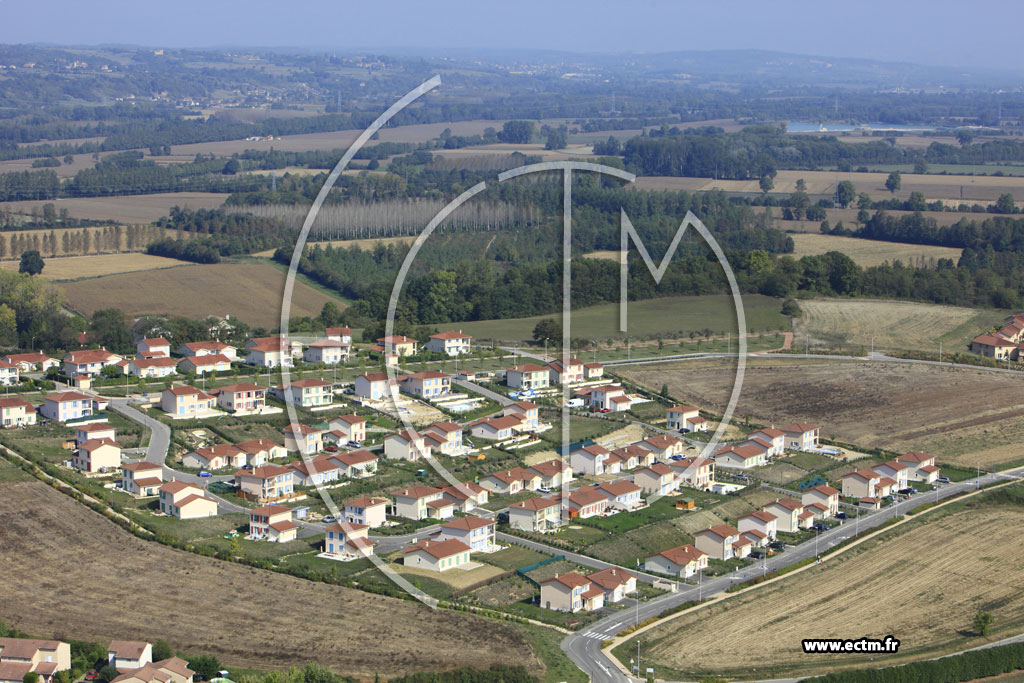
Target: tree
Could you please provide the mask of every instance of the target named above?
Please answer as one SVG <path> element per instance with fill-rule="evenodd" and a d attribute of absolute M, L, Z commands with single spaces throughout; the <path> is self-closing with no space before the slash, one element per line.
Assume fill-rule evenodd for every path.
<path fill-rule="evenodd" d="M 914 174 L 926 174 L 928 170 L 928 165 L 926 161 L 923 157 L 918 157 L 914 163 Z"/>
<path fill-rule="evenodd" d="M 529 143 L 534 134 L 534 122 L 526 120 L 512 120 L 504 123 L 502 129 L 498 134 L 498 138 L 501 142 L 522 144 Z"/>
<path fill-rule="evenodd" d="M 120 675 L 116 668 L 109 664 L 102 667 L 97 673 L 96 681 L 103 683 L 109 683 Z"/>
<path fill-rule="evenodd" d="M 23 679 L 23 683 L 38 683 L 39 679 L 39 674 L 31 671 L 24 674 Z"/>
<path fill-rule="evenodd" d="M 568 140 L 568 135 L 565 126 L 560 126 L 562 127 L 550 129 L 545 144 L 545 148 L 549 150 L 554 150 L 563 149 L 567 146 Z"/>
<path fill-rule="evenodd" d="M 240 163 L 237 159 L 233 158 L 226 162 L 223 168 L 222 173 L 225 175 L 235 175 L 240 171 L 241 167 Z"/>
<path fill-rule="evenodd" d="M 773 178 L 769 175 L 762 175 L 759 181 L 759 186 L 762 192 L 766 194 L 774 188 L 774 182 Z"/>
<path fill-rule="evenodd" d="M 45 264 L 38 250 L 32 249 L 22 253 L 19 268 L 19 273 L 26 273 L 30 275 L 38 275 L 43 271 Z"/>
<path fill-rule="evenodd" d="M 782 314 L 789 317 L 800 317 L 802 314 L 802 310 L 796 300 L 791 298 L 788 298 L 784 300 L 781 311 Z"/>
<path fill-rule="evenodd" d="M 667 398 L 669 397 L 669 388 L 667 384 L 668 383 L 664 383 L 661 388 L 661 392 L 660 393 L 662 397 Z"/>
<path fill-rule="evenodd" d="M 802 178 L 798 178 L 796 182 L 796 191 L 801 192 L 806 192 L 806 181 Z"/>
<path fill-rule="evenodd" d="M 969 144 L 973 141 L 974 137 L 973 132 L 966 130 L 959 130 L 954 134 L 957 140 L 961 147 L 965 146 Z"/>
<path fill-rule="evenodd" d="M 897 171 L 893 171 L 888 176 L 885 182 L 886 189 L 892 193 L 901 188 L 901 174 Z"/>
<path fill-rule="evenodd" d="M 320 315 L 320 319 L 325 327 L 333 327 L 338 325 L 341 321 L 341 312 L 336 303 L 332 301 L 327 301 L 323 306 Z"/>
<path fill-rule="evenodd" d="M 995 212 L 1002 214 L 1009 214 L 1015 212 L 1015 202 L 1012 194 L 1008 193 L 1004 193 L 999 196 L 995 205 Z"/>
<path fill-rule="evenodd" d="M 107 349 L 115 353 L 131 352 L 135 349 L 132 341 L 133 337 L 128 319 L 122 310 L 115 308 L 99 309 L 94 312 L 90 328 L 97 343 Z"/>
<path fill-rule="evenodd" d="M 204 654 L 194 656 L 187 658 L 187 666 L 207 680 L 216 677 L 218 671 L 221 670 L 221 664 L 216 656 Z"/>
<path fill-rule="evenodd" d="M 153 644 L 152 651 L 152 657 L 154 661 L 160 661 L 174 657 L 174 652 L 172 646 L 165 640 L 158 640 Z"/>
<path fill-rule="evenodd" d="M 993 614 L 986 612 L 978 611 L 974 619 L 973 626 L 973 630 L 977 635 L 984 636 L 988 636 L 991 630 L 991 626 L 993 621 Z"/>
<path fill-rule="evenodd" d="M 856 190 L 854 184 L 848 180 L 844 180 L 837 185 L 837 201 L 843 208 L 847 208 L 853 202 L 856 197 Z"/>
<path fill-rule="evenodd" d="M 537 342 L 543 342 L 546 340 L 557 341 L 561 339 L 562 335 L 562 329 L 561 324 L 552 318 L 546 318 L 539 321 L 534 328 L 532 334 L 532 338 Z"/>
<path fill-rule="evenodd" d="M 804 211 L 810 204 L 810 199 L 806 192 L 798 190 L 790 195 L 790 206 L 796 219 L 798 220 L 802 219 Z"/>

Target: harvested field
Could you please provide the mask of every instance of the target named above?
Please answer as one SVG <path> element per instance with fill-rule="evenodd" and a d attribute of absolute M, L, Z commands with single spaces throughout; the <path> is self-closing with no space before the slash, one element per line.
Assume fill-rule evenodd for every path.
<path fill-rule="evenodd" d="M 166 639 L 180 651 L 210 652 L 232 666 L 258 668 L 283 668 L 315 660 L 341 673 L 367 678 L 472 665 L 485 666 L 493 662 L 525 665 L 538 674 L 541 666 L 519 631 L 496 623 L 396 599 L 308 581 L 199 556 L 138 539 L 107 520 L 39 482 L 0 484 L 0 525 L 5 531 L 0 557 L 0 618 L 38 636 L 91 640 L 107 638 L 146 640 Z M 110 577 L 117 577 L 117 593 L 132 596 L 132 600 L 97 599 L 110 591 Z M 343 635 L 354 633 L 373 634 L 355 643 Z M 46 594 L 47 609 L 39 610 L 39 596 Z M 24 566 L 45 567 L 46 571 L 23 571 Z M 253 630 L 253 614 L 258 614 L 261 627 Z M 507 644 L 495 649 L 493 642 Z"/>
<path fill-rule="evenodd" d="M 799 302 L 804 314 L 797 321 L 794 346 L 798 348 L 803 344 L 805 335 L 828 345 L 840 344 L 849 351 L 860 353 L 858 346 L 869 352 L 873 342 L 875 350 L 919 350 L 938 352 L 940 343 L 946 353 L 965 352 L 971 339 L 1004 320 L 1009 311 L 991 310 L 910 302 L 845 299 L 817 299 Z"/>
<path fill-rule="evenodd" d="M 98 309 L 117 307 L 129 315 L 157 314 L 178 315 L 199 318 L 211 315 L 221 316 L 230 315 L 254 326 L 274 327 L 279 324 L 285 273 L 269 264 L 222 264 L 188 265 L 151 271 L 110 275 L 88 279 L 64 287 L 65 294 L 72 307 L 88 316 Z M 318 315 L 326 301 L 333 301 L 343 308 L 346 304 L 296 280 L 291 308 L 292 316 Z"/>
<path fill-rule="evenodd" d="M 964 636 L 979 609 L 994 614 L 994 635 L 1018 633 L 1024 608 L 1024 567 L 1018 561 L 1019 543 L 1024 541 L 1024 511 L 1019 507 L 1003 506 L 967 509 L 906 530 L 884 541 L 873 541 L 792 578 L 679 618 L 645 633 L 647 659 L 667 677 L 688 674 L 691 681 L 707 673 L 763 678 L 821 673 L 846 666 L 870 666 L 872 655 L 842 654 L 841 659 L 820 654 L 802 654 L 800 643 L 802 638 L 882 638 L 891 634 L 902 642 L 898 659 L 884 659 L 889 664 L 981 644 L 986 640 Z M 995 531 L 1002 537 L 997 545 L 989 540 Z"/>
<path fill-rule="evenodd" d="M 141 253 L 124 253 L 54 258 L 45 259 L 45 267 L 41 277 L 51 280 L 68 280 L 180 266 L 182 262 L 178 260 Z M 0 261 L 0 267 L 16 271 L 20 265 L 17 261 Z"/>
<path fill-rule="evenodd" d="M 220 207 L 227 194 L 200 192 L 180 192 L 145 194 L 115 197 L 75 198 L 51 200 L 32 200 L 0 203 L 0 207 L 27 214 L 34 208 L 41 208 L 43 204 L 53 203 L 58 210 L 66 208 L 72 218 L 102 221 L 107 220 L 124 223 L 149 223 L 167 215 L 173 206 L 194 209 L 206 208 L 211 209 Z"/>
<path fill-rule="evenodd" d="M 962 250 L 957 248 L 906 244 L 830 235 L 807 233 L 791 234 L 794 244 L 794 257 L 799 258 L 806 255 L 819 255 L 831 251 L 838 251 L 847 255 L 862 267 L 871 267 L 900 260 L 904 265 L 934 267 L 936 261 L 943 258 L 950 259 L 955 263 L 959 261 Z"/>
<path fill-rule="evenodd" d="M 948 367 L 903 363 L 777 358 L 749 359 L 737 413 L 769 425 L 801 420 L 821 426 L 821 435 L 865 447 L 882 447 L 896 451 L 922 450 L 936 454 L 941 462 L 973 467 L 977 464 L 988 467 L 1020 459 L 1019 434 L 1024 425 L 1024 402 L 1020 376 L 965 367 Z M 673 395 L 687 402 L 721 411 L 732 388 L 733 376 L 728 363 L 719 360 L 676 363 L 618 370 L 624 376 L 656 388 L 667 382 Z"/>
<path fill-rule="evenodd" d="M 443 583 L 454 589 L 465 589 L 479 584 L 503 573 L 503 569 L 490 565 L 484 564 L 479 567 L 467 570 L 457 569 L 442 572 L 438 572 L 423 568 L 413 567 L 407 567 L 403 565 L 395 565 L 394 570 L 411 578 L 416 576 L 429 578 Z"/>
<path fill-rule="evenodd" d="M 934 219 L 939 226 L 946 226 L 951 225 L 965 218 L 969 221 L 980 221 L 986 218 L 987 214 L 951 211 L 922 211 L 922 215 L 926 218 Z M 790 232 L 799 232 L 820 234 L 821 221 L 797 220 L 781 220 L 782 211 L 773 208 L 773 215 L 776 219 L 775 227 Z M 857 219 L 858 209 L 853 208 L 847 209 L 826 209 L 827 219 L 833 227 L 839 222 L 843 222 L 845 227 L 852 228 L 857 225 Z M 907 211 L 887 210 L 886 214 L 896 218 L 913 213 Z"/>
<path fill-rule="evenodd" d="M 371 249 L 378 244 L 386 245 L 393 244 L 410 244 L 415 241 L 416 236 L 400 236 L 398 237 L 374 238 L 347 240 L 339 240 L 320 242 L 308 242 L 306 246 L 319 246 L 323 248 L 330 246 L 337 248 L 347 248 L 358 247 L 364 250 Z M 254 253 L 253 256 L 271 258 L 276 250 L 266 250 L 266 251 Z"/>

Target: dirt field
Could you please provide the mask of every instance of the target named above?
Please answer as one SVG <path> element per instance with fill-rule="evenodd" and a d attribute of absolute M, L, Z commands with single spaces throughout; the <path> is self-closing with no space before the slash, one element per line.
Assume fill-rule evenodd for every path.
<path fill-rule="evenodd" d="M 271 327 L 279 324 L 285 274 L 272 266 L 259 264 L 223 264 L 187 265 L 159 270 L 111 275 L 83 280 L 64 287 L 65 294 L 72 307 L 88 316 L 99 308 L 120 307 L 127 315 L 161 314 L 197 317 L 230 315 L 252 325 Z M 292 316 L 317 315 L 326 301 L 333 301 L 343 308 L 345 304 L 300 282 L 296 282 L 291 308 Z"/>
<path fill-rule="evenodd" d="M 959 631 L 969 630 L 978 609 L 993 613 L 997 631 L 1006 634 L 1018 632 L 1024 603 L 1024 567 L 1017 561 L 1019 543 L 1024 541 L 1024 509 L 1006 506 L 963 511 L 912 529 L 862 551 L 853 551 L 783 582 L 675 620 L 645 634 L 647 661 L 690 674 L 712 672 L 771 679 L 786 672 L 821 673 L 845 665 L 864 666 L 872 656 L 843 654 L 840 659 L 819 654 L 803 655 L 800 643 L 802 638 L 883 638 L 890 634 L 901 641 L 901 661 L 941 649 L 957 649 L 986 642 L 977 638 L 967 639 Z M 993 545 L 988 534 L 997 530 L 1002 542 Z"/>
<path fill-rule="evenodd" d="M 227 194 L 199 192 L 145 194 L 119 197 L 73 198 L 64 199 L 19 201 L 0 203 L 0 208 L 8 208 L 14 211 L 28 213 L 35 207 L 41 208 L 43 204 L 53 203 L 58 210 L 66 208 L 72 218 L 102 221 L 107 220 L 124 223 L 148 223 L 168 215 L 171 207 L 176 206 L 193 209 L 206 208 L 210 209 L 219 207 L 227 197 Z"/>
<path fill-rule="evenodd" d="M 951 225 L 963 219 L 970 221 L 983 221 L 989 214 L 979 214 L 967 212 L 949 211 L 925 211 L 921 214 L 926 218 L 934 219 L 939 226 L 946 226 Z M 799 232 L 820 234 L 821 221 L 797 220 L 781 220 L 782 211 L 774 208 L 775 227 L 788 232 Z M 852 228 L 857 224 L 858 209 L 827 209 L 826 214 L 830 225 L 834 226 L 839 222 L 843 222 L 844 226 Z M 905 211 L 886 211 L 887 215 L 897 218 L 912 213 Z"/>
<path fill-rule="evenodd" d="M 799 302 L 803 313 L 796 326 L 794 344 L 798 349 L 804 342 L 804 336 L 829 344 L 839 343 L 849 346 L 861 346 L 870 351 L 873 338 L 875 350 L 911 350 L 916 349 L 938 352 L 940 341 L 945 352 L 965 352 L 970 340 L 1004 319 L 1009 311 L 989 310 L 908 302 L 865 300 L 817 299 Z"/>
<path fill-rule="evenodd" d="M 780 170 L 774 180 L 773 193 L 790 194 L 795 191 L 797 179 L 804 178 L 809 195 L 830 195 L 835 192 L 836 181 L 850 180 L 855 186 L 857 192 L 865 192 L 875 199 L 892 197 L 907 199 L 913 191 L 921 191 L 929 201 L 941 199 L 952 205 L 967 202 L 992 203 L 1003 193 L 1010 192 L 1018 202 L 1024 201 L 1024 178 L 1004 176 L 937 175 L 902 173 L 901 189 L 892 194 L 884 186 L 888 173 L 837 173 L 830 171 Z M 699 190 L 721 189 L 730 192 L 760 194 L 759 180 L 717 180 L 706 178 L 667 177 L 651 176 L 636 179 L 636 186 L 642 189 Z"/>
<path fill-rule="evenodd" d="M 735 414 L 740 421 L 748 414 L 753 421 L 777 425 L 798 420 L 820 425 L 822 435 L 864 447 L 882 447 L 896 451 L 923 450 L 938 455 L 940 462 L 985 467 L 1020 459 L 1019 434 L 1024 422 L 1024 400 L 1019 376 L 962 367 L 956 368 L 895 363 L 795 359 L 780 357 L 749 360 L 740 399 Z M 683 401 L 721 412 L 732 388 L 732 366 L 722 361 L 690 361 L 680 363 L 621 369 L 622 375 L 656 388 L 667 382 L 673 395 Z"/>
<path fill-rule="evenodd" d="M 125 253 L 53 258 L 45 258 L 45 267 L 41 277 L 51 280 L 64 280 L 149 270 L 179 266 L 183 263 L 179 260 L 139 253 Z M 20 265 L 18 261 L 0 261 L 0 267 L 16 271 Z"/>
<path fill-rule="evenodd" d="M 337 240 L 326 242 L 307 242 L 307 246 L 320 246 L 324 248 L 329 245 L 336 248 L 338 247 L 349 248 L 357 246 L 362 249 L 371 249 L 378 243 L 383 245 L 394 244 L 411 244 L 416 238 L 416 236 L 402 236 L 398 237 L 378 238 L 347 240 Z M 269 250 L 255 253 L 252 256 L 269 258 L 273 256 L 275 250 Z"/>
<path fill-rule="evenodd" d="M 847 255 L 862 267 L 876 266 L 885 263 L 891 264 L 896 260 L 902 261 L 904 265 L 923 265 L 931 268 L 938 259 L 946 258 L 958 263 L 962 249 L 944 247 L 915 245 L 811 233 L 791 234 L 794 244 L 794 257 L 799 258 L 806 255 L 817 255 L 832 251 L 839 251 Z"/>
<path fill-rule="evenodd" d="M 540 665 L 519 632 L 493 622 L 445 611 L 433 611 L 414 603 L 293 578 L 206 558 L 138 539 L 38 481 L 0 484 L 0 526 L 5 530 L 0 555 L 0 619 L 38 636 L 89 640 L 116 638 L 153 641 L 165 638 L 180 651 L 213 653 L 232 666 L 283 668 L 315 660 L 340 672 L 364 677 L 401 675 L 416 670 L 439 670 L 459 666 L 487 666 L 493 662 L 525 665 L 537 673 Z M 367 636 L 352 640 L 353 633 Z M 43 598 L 48 608 L 38 608 Z"/>

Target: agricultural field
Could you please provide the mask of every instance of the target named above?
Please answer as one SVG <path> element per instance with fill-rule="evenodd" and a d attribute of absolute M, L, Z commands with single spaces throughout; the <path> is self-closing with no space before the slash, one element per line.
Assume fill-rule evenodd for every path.
<path fill-rule="evenodd" d="M 666 297 L 628 303 L 628 334 L 634 338 L 646 335 L 687 333 L 708 328 L 720 333 L 736 333 L 736 317 L 732 297 L 728 295 Z M 572 312 L 572 336 L 602 340 L 623 335 L 618 330 L 619 303 L 595 305 Z M 536 322 L 544 318 L 560 318 L 556 315 L 459 323 L 460 330 L 479 338 L 511 341 L 530 339 Z M 781 314 L 781 301 L 763 295 L 743 295 L 747 327 L 756 331 L 789 329 L 788 319 Z"/>
<path fill-rule="evenodd" d="M 230 315 L 254 326 L 274 327 L 280 323 L 280 306 L 286 273 L 268 264 L 221 263 L 201 265 L 187 265 L 150 271 L 110 275 L 83 280 L 63 288 L 70 305 L 79 312 L 90 316 L 95 310 L 111 307 L 121 308 L 129 317 L 151 314 L 181 315 L 195 318 Z M 318 315 L 324 303 L 332 300 L 344 309 L 345 303 L 296 280 L 291 307 L 292 316 Z"/>
<path fill-rule="evenodd" d="M 917 245 L 821 234 L 805 233 L 791 234 L 794 244 L 794 258 L 810 255 L 819 255 L 831 251 L 839 251 L 853 259 L 859 266 L 866 267 L 877 266 L 886 263 L 891 264 L 897 260 L 908 266 L 913 265 L 934 266 L 935 262 L 944 258 L 958 263 L 962 249 L 948 247 Z"/>
<path fill-rule="evenodd" d="M 159 193 L 112 197 L 69 198 L 52 200 L 31 200 L 0 203 L 0 207 L 23 213 L 30 213 L 34 207 L 41 211 L 43 204 L 53 203 L 58 211 L 66 208 L 71 217 L 78 219 L 127 223 L 148 223 L 168 215 L 173 206 L 194 209 L 206 208 L 211 209 L 220 207 L 228 195 L 218 193 L 198 192 L 180 192 L 176 193 Z"/>
<path fill-rule="evenodd" d="M 45 258 L 45 267 L 41 276 L 52 281 L 70 280 L 181 266 L 182 262 L 178 260 L 141 253 L 122 253 L 54 258 Z M 19 261 L 4 261 L 0 263 L 0 268 L 17 271 L 19 265 Z"/>
<path fill-rule="evenodd" d="M 869 352 L 873 341 L 875 351 L 896 350 L 915 350 L 938 352 L 940 342 L 945 353 L 966 352 L 971 339 L 1003 321 L 1009 311 L 993 310 L 910 302 L 858 299 L 813 299 L 799 302 L 803 313 L 796 321 L 794 346 L 800 348 L 810 338 L 812 346 L 816 342 L 858 353 L 860 347 Z"/>
<path fill-rule="evenodd" d="M 504 625 L 442 610 L 432 611 L 418 604 L 286 576 L 175 550 L 137 538 L 50 487 L 37 482 L 11 482 L 0 485 L 0 523 L 6 531 L 0 555 L 0 589 L 6 597 L 0 605 L 0 619 L 39 636 L 85 639 L 107 638 L 166 639 L 180 651 L 210 652 L 232 666 L 278 669 L 311 660 L 358 677 L 395 676 L 421 670 L 434 671 L 459 666 L 486 666 L 492 663 L 522 664 L 538 675 L 543 668 L 520 631 Z M 329 646 L 341 632 L 373 634 L 354 647 Z M 133 600 L 95 599 L 113 590 Z M 47 594 L 49 609 L 38 610 L 38 595 Z M 27 566 L 48 567 L 49 573 L 22 571 Z M 251 629 L 253 613 L 259 613 L 262 628 Z M 192 597 L 203 594 L 198 613 Z M 241 642 L 230 635 L 244 632 L 248 634 Z M 492 648 L 494 642 L 506 643 L 508 647 Z M 419 627 L 412 632 L 407 626 L 414 621 Z M 59 576 L 59 586 L 47 578 Z"/>
<path fill-rule="evenodd" d="M 329 246 L 336 248 L 347 248 L 358 247 L 364 250 L 373 249 L 378 243 L 386 246 L 390 244 L 410 244 L 415 241 L 416 236 L 399 236 L 397 237 L 371 238 L 347 240 L 337 240 L 321 242 L 307 242 L 307 246 L 318 246 L 322 248 Z M 252 256 L 264 258 L 271 258 L 275 252 L 273 249 L 255 253 Z"/>
<path fill-rule="evenodd" d="M 765 678 L 822 673 L 844 667 L 870 666 L 871 655 L 842 654 L 840 659 L 819 654 L 803 655 L 799 642 L 804 638 L 883 638 L 890 634 L 901 641 L 899 658 L 886 658 L 883 664 L 893 664 L 983 644 L 987 639 L 967 637 L 977 610 L 989 611 L 995 619 L 991 640 L 1019 631 L 1024 611 L 1024 593 L 1018 589 L 1024 579 L 1024 569 L 1017 560 L 1019 542 L 1024 541 L 1024 509 L 1016 505 L 983 506 L 964 510 L 897 531 L 892 538 L 873 540 L 789 579 L 678 618 L 643 634 L 645 656 L 661 677 L 689 681 L 708 674 Z M 1002 541 L 993 545 L 990 534 L 997 530 Z M 622 652 L 632 652 L 629 642 Z"/>
<path fill-rule="evenodd" d="M 947 367 L 904 363 L 785 358 L 781 357 L 749 359 L 735 415 L 768 425 L 799 421 L 821 425 L 821 435 L 866 448 L 880 447 L 899 452 L 919 449 L 936 455 L 941 463 L 973 467 L 993 467 L 1020 459 L 1019 435 L 1024 425 L 1024 401 L 1018 376 L 968 367 Z M 729 361 L 702 360 L 620 369 L 622 376 L 656 388 L 667 382 L 673 395 L 685 402 L 721 411 L 731 391 L 734 378 Z"/>
<path fill-rule="evenodd" d="M 937 226 L 946 226 L 954 224 L 962 219 L 970 221 L 981 221 L 987 218 L 990 214 L 983 214 L 953 211 L 924 211 L 920 213 L 926 218 L 935 219 Z M 821 221 L 804 220 L 781 220 L 781 209 L 775 208 L 772 213 L 776 220 L 775 227 L 790 232 L 811 233 L 820 234 Z M 852 228 L 858 225 L 857 218 L 859 211 L 855 207 L 846 209 L 826 209 L 827 219 L 832 227 L 841 222 L 848 228 Z M 890 210 L 886 210 L 886 214 L 897 218 L 914 212 Z"/>

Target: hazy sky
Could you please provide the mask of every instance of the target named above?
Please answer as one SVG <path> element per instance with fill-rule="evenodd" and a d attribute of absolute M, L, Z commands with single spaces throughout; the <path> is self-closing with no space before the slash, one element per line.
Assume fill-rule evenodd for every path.
<path fill-rule="evenodd" d="M 174 47 L 236 46 L 299 46 L 315 48 L 452 47 L 540 48 L 584 52 L 662 51 L 755 48 L 828 56 L 862 57 L 927 64 L 1024 68 L 1024 52 L 1019 43 L 1019 0 L 980 0 L 973 2 L 942 0 L 855 0 L 848 2 L 789 0 L 728 0 L 691 2 L 659 0 L 550 0 L 476 1 L 450 0 L 381 0 L 365 2 L 342 0 L 291 0 L 0 0 L 0 43 L 45 42 L 69 44 L 117 43 Z"/>

